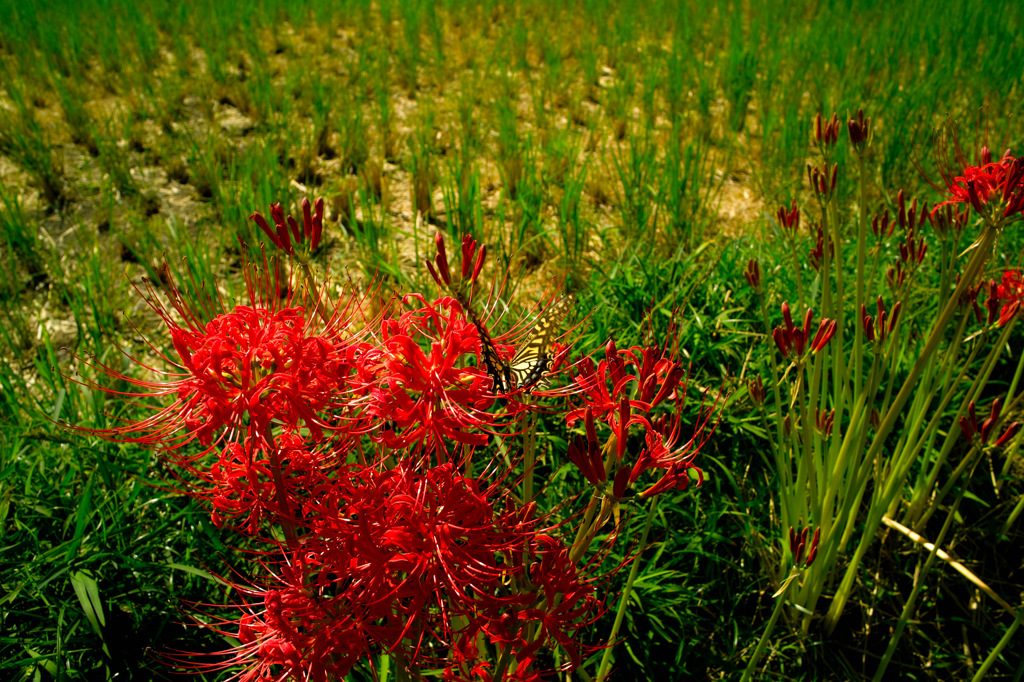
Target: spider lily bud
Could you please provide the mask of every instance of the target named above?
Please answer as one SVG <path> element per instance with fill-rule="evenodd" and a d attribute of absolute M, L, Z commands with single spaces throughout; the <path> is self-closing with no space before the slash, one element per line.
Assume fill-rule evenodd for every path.
<path fill-rule="evenodd" d="M 747 381 L 748 392 L 752 400 L 756 405 L 760 406 L 764 404 L 765 394 L 765 390 L 760 376 L 757 376 L 753 379 Z"/>
<path fill-rule="evenodd" d="M 998 320 L 1000 299 L 998 295 L 998 288 L 994 279 L 990 279 L 987 284 L 988 290 L 985 305 L 987 312 L 987 325 L 991 326 Z"/>
<path fill-rule="evenodd" d="M 286 246 L 282 243 L 277 234 L 269 225 L 263 215 L 258 212 L 254 212 L 250 217 L 261 229 L 276 247 L 282 250 L 286 250 Z"/>
<path fill-rule="evenodd" d="M 776 214 L 777 221 L 784 232 L 792 235 L 796 233 L 799 227 L 800 217 L 800 212 L 795 199 L 792 199 L 788 212 L 785 206 L 780 206 Z"/>
<path fill-rule="evenodd" d="M 324 206 L 323 197 L 316 199 L 314 210 L 311 210 L 309 199 L 304 197 L 300 203 L 303 213 L 303 223 L 301 227 L 293 216 L 284 214 L 281 204 L 277 202 L 270 205 L 271 217 L 276 227 L 271 228 L 266 219 L 259 212 L 255 212 L 250 217 L 262 230 L 276 247 L 290 255 L 296 255 L 295 247 L 304 243 L 308 245 L 306 253 L 311 252 L 317 248 L 321 237 Z"/>
<path fill-rule="evenodd" d="M 831 168 L 827 162 L 822 165 L 821 170 L 809 164 L 807 166 L 807 171 L 810 184 L 812 189 L 818 197 L 820 201 L 826 201 L 830 200 L 836 188 L 838 173 L 838 168 L 837 164 L 831 164 Z"/>
<path fill-rule="evenodd" d="M 473 264 L 473 259 L 477 245 L 475 240 L 470 235 L 466 234 L 463 237 L 461 246 L 462 258 L 462 262 L 461 275 L 463 279 L 469 278 L 470 270 Z"/>
<path fill-rule="evenodd" d="M 830 256 L 834 255 L 834 250 L 831 237 L 826 236 L 822 225 L 819 224 L 812 226 L 811 231 L 815 238 L 814 245 L 809 252 L 809 259 L 812 266 L 816 271 L 820 268 L 821 262 L 824 256 L 826 245 Z"/>
<path fill-rule="evenodd" d="M 968 414 L 959 418 L 959 423 L 963 437 L 969 442 L 973 441 L 974 436 L 979 432 L 975 402 L 970 400 L 968 407 Z"/>
<path fill-rule="evenodd" d="M 628 427 L 630 416 L 630 410 L 631 406 L 628 397 L 624 396 L 620 400 L 618 416 L 618 424 L 616 450 L 617 461 L 621 462 L 625 452 L 626 443 L 628 436 Z"/>
<path fill-rule="evenodd" d="M 810 566 L 816 557 L 820 538 L 820 527 L 816 528 L 813 536 L 808 544 L 809 527 L 804 527 L 799 534 L 790 526 L 789 541 L 790 550 L 796 566 L 806 568 Z"/>
<path fill-rule="evenodd" d="M 890 222 L 890 216 L 887 209 L 881 217 L 877 214 L 873 216 L 871 225 L 873 234 L 878 239 L 890 236 L 895 226 L 895 221 Z"/>
<path fill-rule="evenodd" d="M 588 440 L 594 443 L 598 443 L 594 416 L 592 408 L 588 406 L 585 413 L 585 425 L 587 437 Z"/>
<path fill-rule="evenodd" d="M 628 489 L 631 476 L 631 469 L 628 467 L 620 467 L 616 472 L 613 483 L 613 496 L 620 499 L 624 497 Z"/>
<path fill-rule="evenodd" d="M 866 304 L 861 304 L 861 318 L 863 331 L 868 342 L 875 342 L 875 331 L 873 318 L 867 314 Z"/>
<path fill-rule="evenodd" d="M 570 461 L 577 466 L 587 481 L 598 488 L 607 479 L 599 449 L 595 442 L 584 436 L 578 436 L 569 443 L 567 456 Z"/>
<path fill-rule="evenodd" d="M 435 257 L 438 272 L 444 281 L 445 285 L 450 286 L 451 282 L 451 276 L 445 249 L 443 233 L 437 232 L 435 236 L 435 242 L 437 251 Z"/>
<path fill-rule="evenodd" d="M 833 427 L 835 411 L 834 409 L 827 411 L 819 411 L 816 407 L 815 409 L 816 425 L 823 436 L 827 438 L 831 435 Z"/>
<path fill-rule="evenodd" d="M 838 139 L 840 125 L 836 112 L 827 121 L 823 121 L 820 112 L 815 116 L 815 126 L 814 130 L 815 140 L 818 144 L 828 150 L 835 146 Z"/>
<path fill-rule="evenodd" d="M 782 310 L 785 326 L 776 328 L 773 332 L 773 338 L 780 351 L 785 357 L 789 357 L 792 349 L 797 357 L 801 357 L 807 347 L 807 342 L 810 337 L 810 330 L 814 312 L 809 308 L 805 315 L 802 327 L 798 328 L 794 326 L 788 304 L 783 302 Z M 810 343 L 810 352 L 817 353 L 831 340 L 836 330 L 836 322 L 827 318 L 822 318 L 817 331 Z"/>
<path fill-rule="evenodd" d="M 855 152 L 859 153 L 863 153 L 870 144 L 872 136 L 871 119 L 864 116 L 864 112 L 860 108 L 855 119 L 849 119 L 847 125 L 850 140 Z"/>
<path fill-rule="evenodd" d="M 486 258 L 486 245 L 483 245 L 478 252 L 476 262 L 473 269 L 471 280 L 475 282 L 478 277 Z"/>
<path fill-rule="evenodd" d="M 825 345 L 831 340 L 835 333 L 836 329 L 836 321 L 823 318 L 819 324 L 819 328 L 811 344 L 811 350 L 815 353 L 820 352 Z"/>
<path fill-rule="evenodd" d="M 744 276 L 749 285 L 756 290 L 760 290 L 761 280 L 761 275 L 758 262 L 756 259 L 750 259 L 744 272 Z"/>
<path fill-rule="evenodd" d="M 425 261 L 429 273 L 434 280 L 439 286 L 443 286 L 442 282 L 432 262 L 429 259 Z"/>
<path fill-rule="evenodd" d="M 980 433 L 982 442 L 987 442 L 995 425 L 998 421 L 1001 411 L 1001 400 L 997 398 L 992 403 L 990 413 L 990 417 L 982 423 Z"/>
<path fill-rule="evenodd" d="M 1004 445 L 1018 433 L 1021 427 L 1020 422 L 1012 422 L 1007 428 L 1003 435 L 999 438 L 995 444 L 996 447 L 1000 447 Z"/>

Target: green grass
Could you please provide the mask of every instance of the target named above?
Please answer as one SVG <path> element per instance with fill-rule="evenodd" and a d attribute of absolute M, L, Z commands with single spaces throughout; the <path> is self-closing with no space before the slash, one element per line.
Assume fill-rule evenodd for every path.
<path fill-rule="evenodd" d="M 325 195 L 330 216 L 316 264 L 338 279 L 379 274 L 406 291 L 430 284 L 422 265 L 435 230 L 486 242 L 494 265 L 511 269 L 512 305 L 528 308 L 556 281 L 578 292 L 580 312 L 590 316 L 579 348 L 599 351 L 610 334 L 621 347 L 642 339 L 647 308 L 660 338 L 675 310 L 694 385 L 732 392 L 712 447 L 704 454 L 707 486 L 662 504 L 616 661 L 622 679 L 733 679 L 741 673 L 771 611 L 782 536 L 765 437 L 742 385 L 770 352 L 742 272 L 748 258 L 758 257 L 774 301 L 796 300 L 796 274 L 770 216 L 793 197 L 812 210 L 806 179 L 813 116 L 865 112 L 875 123 L 864 212 L 892 209 L 897 190 L 936 201 L 913 167 L 911 152 L 937 177 L 928 148 L 946 118 L 958 121 L 964 142 L 1020 150 L 1024 12 L 1013 3 L 654 2 L 391 2 L 131 3 L 95 0 L 64 6 L 0 1 L 0 229 L 0 530 L 1 534 L 0 671 L 12 679 L 92 679 L 122 673 L 139 680 L 169 675 L 147 650 L 216 650 L 225 644 L 203 630 L 184 628 L 178 600 L 221 603 L 226 595 L 203 571 L 221 571 L 230 553 L 198 507 L 151 487 L 164 473 L 150 453 L 61 432 L 54 419 L 97 429 L 130 410 L 68 380 L 83 368 L 70 355 L 117 361 L 117 347 L 146 351 L 124 314 L 150 329 L 128 280 L 158 279 L 160 262 L 194 274 L 196 287 L 230 287 L 243 240 L 254 253 L 265 239 L 247 217 L 279 200 L 291 211 L 303 196 Z M 834 635 L 779 626 L 761 679 L 870 679 L 911 587 L 920 552 L 891 532 L 874 543 L 859 574 L 857 592 Z M 937 567 L 889 672 L 894 678 L 959 679 L 972 675 L 1012 621 L 948 567 Z M 996 458 L 991 468 L 1005 479 L 998 493 L 977 474 L 954 528 L 956 554 L 1014 605 L 1023 586 L 1020 528 L 1001 530 L 1024 486 L 1019 465 Z M 835 159 L 840 165 L 839 203 L 848 217 L 857 215 L 857 169 L 843 134 Z M 1011 382 L 1022 340 L 1016 329 L 990 382 L 991 396 Z M 991 269 L 1020 266 L 1022 240 L 1008 233 Z M 1011 644 L 989 677 L 1010 680 L 1023 661 Z M 91 621 L 80 597 L 93 579 L 105 622 Z M 938 273 L 925 270 L 918 285 L 924 293 L 939 285 Z"/>

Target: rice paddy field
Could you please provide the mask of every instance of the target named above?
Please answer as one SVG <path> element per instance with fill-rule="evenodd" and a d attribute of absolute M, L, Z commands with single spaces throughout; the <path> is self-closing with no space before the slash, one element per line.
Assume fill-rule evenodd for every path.
<path fill-rule="evenodd" d="M 264 1 L 252 3 L 0 0 L 0 678 L 15 680 L 203 679 L 494 680 L 1021 680 L 1024 676 L 1024 462 L 1021 451 L 1023 257 L 1024 6 L 1017 3 L 743 1 Z M 357 452 L 376 451 L 376 470 L 399 471 L 406 452 L 463 452 L 456 467 L 492 492 L 505 484 L 500 506 L 540 510 L 516 532 L 468 563 L 496 563 L 491 573 L 458 583 L 456 560 L 441 560 L 448 586 L 423 599 L 429 614 L 362 617 L 358 638 L 336 624 L 367 605 L 336 606 L 358 581 L 337 565 L 307 574 L 295 589 L 314 609 L 270 622 L 281 591 L 241 607 L 238 584 L 279 578 L 298 562 L 279 558 L 315 534 L 288 525 L 240 537 L 188 475 L 234 432 L 259 429 L 259 448 L 289 436 L 309 440 L 325 485 L 345 485 Z M 221 432 L 200 419 L 139 428 L 193 390 L 176 378 L 196 363 L 157 311 L 200 336 L 235 305 L 302 306 L 320 336 L 386 354 L 365 384 L 366 364 L 291 422 L 248 412 Z M 439 374 L 418 389 L 402 372 L 443 359 L 429 336 L 411 336 L 403 356 L 390 345 L 421 303 L 447 295 L 464 358 L 444 366 L 461 377 L 430 402 Z M 427 435 L 416 430 L 467 397 L 475 402 Z M 515 568 L 509 537 L 546 544 Z M 380 392 L 395 391 L 428 411 L 395 413 Z M 431 494 L 443 489 L 437 468 L 407 476 Z M 426 579 L 403 563 L 396 586 L 420 589 Z M 303 221 L 303 201 L 323 197 L 322 219 Z M 468 517 L 458 516 L 455 549 L 469 546 Z M 335 521 L 355 524 L 384 507 L 370 505 Z M 487 249 L 478 274 L 461 243 Z M 493 612 L 480 612 L 486 579 L 494 588 Z M 485 621 L 468 654 L 458 639 Z M 452 282 L 437 251 L 437 234 L 445 240 Z M 298 275 L 258 276 L 262 264 Z M 299 226 L 276 220 L 275 201 Z"/>

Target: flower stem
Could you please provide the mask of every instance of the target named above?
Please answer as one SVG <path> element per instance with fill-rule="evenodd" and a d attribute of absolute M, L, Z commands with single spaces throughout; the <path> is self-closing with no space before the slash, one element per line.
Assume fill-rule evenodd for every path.
<path fill-rule="evenodd" d="M 886 414 L 865 457 L 869 462 L 879 455 L 887 437 L 899 418 L 903 416 L 903 409 L 907 401 L 916 390 L 918 379 L 931 362 L 933 356 L 945 335 L 946 328 L 960 306 L 960 298 L 976 279 L 989 258 L 998 234 L 997 228 L 989 226 L 984 229 L 960 280 L 935 324 L 925 345 Z M 894 471 L 889 474 L 888 480 L 876 482 L 884 490 L 871 511 L 855 554 L 848 567 L 825 619 L 827 633 L 833 631 L 852 591 L 854 581 L 861 561 L 895 490 L 902 486 L 903 473 Z"/>
<path fill-rule="evenodd" d="M 626 608 L 640 565 L 640 557 L 646 544 L 650 529 L 656 511 L 658 496 L 651 498 L 645 525 L 639 541 L 639 549 L 633 560 L 629 576 L 623 590 L 619 603 L 614 623 L 595 679 L 599 682 L 605 679 L 610 672 L 611 662 L 611 656 L 619 630 L 626 612 Z"/>
<path fill-rule="evenodd" d="M 764 651 L 770 635 L 774 628 L 782 612 L 789 589 L 790 582 L 796 575 L 795 567 L 785 583 L 781 594 L 776 595 L 776 603 L 771 616 L 759 641 L 752 656 L 749 660 L 747 665 L 741 678 L 741 682 L 746 682 L 752 678 L 753 672 Z"/>

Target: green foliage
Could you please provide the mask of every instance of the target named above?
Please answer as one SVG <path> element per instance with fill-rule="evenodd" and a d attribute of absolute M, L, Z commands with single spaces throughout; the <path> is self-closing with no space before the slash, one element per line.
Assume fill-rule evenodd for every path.
<path fill-rule="evenodd" d="M 842 122 L 861 108 L 876 124 L 862 179 L 843 135 L 835 156 L 842 179 L 835 201 L 841 235 L 855 241 L 858 218 L 896 205 L 895 189 L 935 201 L 913 166 L 937 178 L 930 147 L 945 117 L 958 121 L 968 147 L 979 137 L 995 150 L 1019 146 L 1023 13 L 1018 3 L 907 3 L 727 2 L 383 2 L 135 3 L 114 0 L 55 3 L 0 0 L 0 472 L 0 531 L 3 535 L 2 677 L 72 679 L 162 675 L 145 650 L 215 650 L 225 645 L 206 630 L 182 627 L 173 597 L 220 604 L 219 585 L 203 571 L 222 570 L 220 539 L 199 510 L 159 491 L 155 460 L 139 448 L 100 445 L 59 431 L 53 419 L 93 428 L 112 425 L 117 407 L 72 380 L 90 355 L 114 359 L 119 349 L 151 351 L 139 337 L 155 325 L 140 310 L 129 282 L 159 281 L 165 260 L 190 297 L 232 299 L 240 257 L 273 247 L 247 217 L 277 200 L 292 214 L 300 198 L 324 193 L 330 214 L 315 265 L 338 278 L 378 273 L 399 288 L 424 288 L 423 259 L 435 230 L 488 243 L 490 270 L 510 268 L 515 305 L 528 306 L 564 282 L 589 318 L 578 347 L 598 353 L 610 336 L 621 346 L 672 335 L 693 364 L 690 389 L 729 394 L 703 488 L 662 505 L 637 579 L 615 664 L 625 679 L 730 678 L 741 672 L 771 611 L 782 550 L 775 466 L 767 443 L 778 431 L 758 418 L 744 384 L 772 353 L 742 273 L 749 257 L 760 259 L 774 317 L 781 299 L 816 306 L 827 286 L 808 264 L 806 243 L 793 251 L 767 216 L 792 199 L 812 206 L 805 182 L 813 117 L 837 112 Z M 871 608 L 845 617 L 832 641 L 814 627 L 778 626 L 762 679 L 854 679 L 874 674 L 877 662 L 862 654 L 884 646 L 914 585 L 909 540 L 867 544 L 849 580 L 872 586 Z M 969 586 L 939 562 L 921 607 L 927 614 L 900 643 L 888 673 L 931 679 L 961 679 L 993 650 L 1013 620 L 984 602 L 978 611 L 960 603 Z M 964 547 L 980 547 L 976 569 L 1016 604 L 1021 532 L 1014 523 L 1024 511 L 1019 453 L 1015 448 L 977 471 L 951 534 Z M 926 457 L 908 458 L 907 487 L 892 491 L 924 519 L 922 535 L 939 533 L 926 504 L 968 454 L 945 444 L 961 403 L 940 409 Z M 922 270 L 904 302 L 906 336 L 901 381 L 956 266 Z M 1022 341 L 1015 331 L 1000 362 L 966 364 L 989 377 L 973 394 L 986 403 L 1012 386 Z M 1020 265 L 1021 237 L 1005 234 L 988 275 Z M 895 247 L 883 244 L 867 258 L 878 296 Z M 564 460 L 564 424 L 549 423 L 549 459 Z M 883 451 L 908 453 L 901 419 Z M 1011 644 L 993 671 L 1010 671 L 1021 659 Z M 935 385 L 964 381 L 947 366 Z M 626 533 L 639 533 L 644 518 L 628 516 Z M 851 340 L 856 317 L 849 308 L 843 333 Z M 930 257 L 942 248 L 928 233 Z"/>

